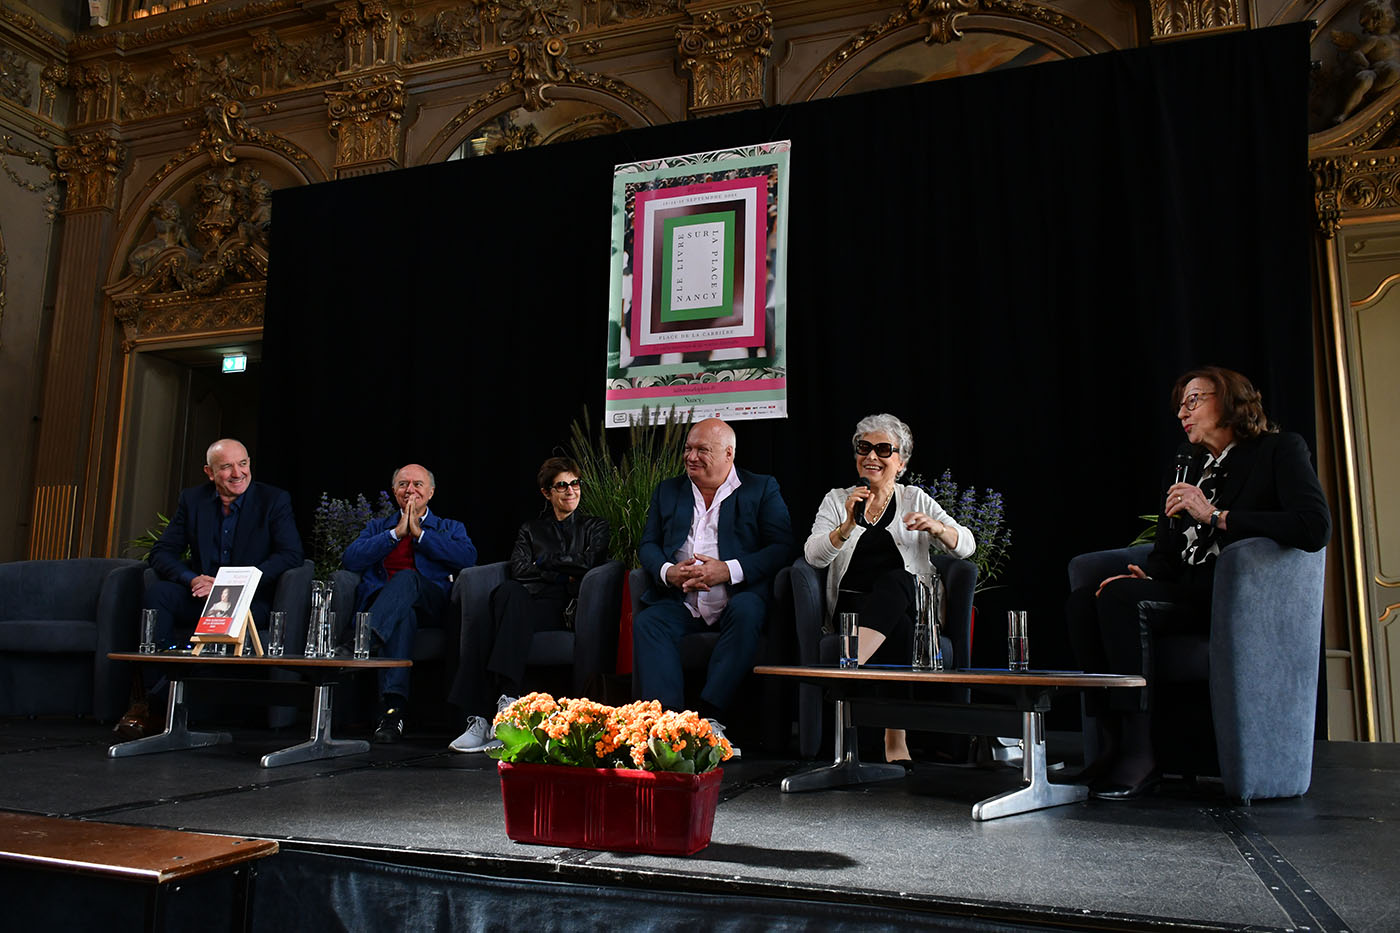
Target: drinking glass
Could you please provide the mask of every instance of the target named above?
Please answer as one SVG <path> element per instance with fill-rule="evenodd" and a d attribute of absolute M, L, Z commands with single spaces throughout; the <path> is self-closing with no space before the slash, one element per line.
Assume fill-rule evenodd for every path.
<path fill-rule="evenodd" d="M 844 612 L 839 614 L 838 619 L 839 625 L 838 630 L 840 638 L 840 668 L 845 669 L 856 669 L 859 665 L 858 637 L 859 625 L 859 613 Z"/>
<path fill-rule="evenodd" d="M 356 624 L 354 642 L 354 658 L 359 660 L 368 659 L 370 655 L 371 631 L 371 612 L 365 611 L 356 613 Z"/>
<path fill-rule="evenodd" d="M 142 609 L 141 620 L 139 652 L 145 654 L 152 654 L 156 652 L 155 633 L 157 618 L 157 609 Z"/>
<path fill-rule="evenodd" d="M 1029 671 L 1029 654 L 1027 612 L 1023 610 L 1008 610 L 1008 669 L 1012 671 Z"/>
<path fill-rule="evenodd" d="M 286 611 L 274 611 L 269 614 L 269 629 L 265 649 L 268 656 L 273 657 L 282 657 L 284 653 L 284 645 L 286 626 Z"/>

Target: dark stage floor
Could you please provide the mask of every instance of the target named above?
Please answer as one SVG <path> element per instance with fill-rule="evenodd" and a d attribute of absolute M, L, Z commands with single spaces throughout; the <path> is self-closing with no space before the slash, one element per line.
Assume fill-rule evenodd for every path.
<path fill-rule="evenodd" d="M 1383 933 L 1400 929 L 1400 865 L 1394 831 L 1400 746 L 1324 742 L 1318 746 L 1312 791 L 1304 798 L 1230 807 L 1215 785 L 1167 785 L 1154 797 L 1126 803 L 1088 802 L 979 824 L 969 818 L 973 802 L 1019 783 L 1019 770 L 922 765 L 903 781 L 850 789 L 783 795 L 777 781 L 805 764 L 752 756 L 727 768 L 711 846 L 693 857 L 673 858 L 556 849 L 515 844 L 504 833 L 498 780 L 490 759 L 446 751 L 444 736 L 420 737 L 366 755 L 266 770 L 257 765 L 260 754 L 300 741 L 301 734 L 237 729 L 234 744 L 113 761 L 104 755 L 112 734 L 97 725 L 69 720 L 0 720 L 0 809 L 91 820 L 279 839 L 286 857 L 298 852 L 329 853 L 496 877 L 746 895 L 832 904 L 832 917 L 856 904 L 1006 926 L 1347 931 Z M 1057 736 L 1066 750 L 1073 736 Z"/>

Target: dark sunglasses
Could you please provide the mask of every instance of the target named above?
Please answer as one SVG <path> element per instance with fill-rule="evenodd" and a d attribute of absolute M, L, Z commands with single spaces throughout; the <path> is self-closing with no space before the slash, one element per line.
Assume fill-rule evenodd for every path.
<path fill-rule="evenodd" d="M 577 478 L 569 482 L 561 481 L 553 483 L 551 488 L 556 491 L 563 492 L 567 491 L 569 488 L 578 489 L 581 487 L 581 480 Z"/>
<path fill-rule="evenodd" d="M 860 456 L 867 456 L 873 451 L 880 459 L 887 459 L 899 451 L 899 448 L 889 443 L 872 444 L 864 440 L 855 442 L 854 447 L 856 454 Z"/>

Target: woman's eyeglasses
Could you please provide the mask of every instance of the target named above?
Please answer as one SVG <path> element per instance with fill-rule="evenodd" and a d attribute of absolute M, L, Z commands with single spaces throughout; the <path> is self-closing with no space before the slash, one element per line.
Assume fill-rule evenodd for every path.
<path fill-rule="evenodd" d="M 581 480 L 577 478 L 571 481 L 559 481 L 552 484 L 552 489 L 562 493 L 572 488 L 578 490 L 581 486 Z"/>
<path fill-rule="evenodd" d="M 860 456 L 867 456 L 873 451 L 880 459 L 887 459 L 899 451 L 898 447 L 888 443 L 872 444 L 864 440 L 855 442 L 854 447 L 856 454 Z"/>
<path fill-rule="evenodd" d="M 1182 398 L 1180 406 L 1185 408 L 1188 412 L 1196 410 L 1203 398 L 1215 395 L 1215 392 L 1196 392 Z"/>

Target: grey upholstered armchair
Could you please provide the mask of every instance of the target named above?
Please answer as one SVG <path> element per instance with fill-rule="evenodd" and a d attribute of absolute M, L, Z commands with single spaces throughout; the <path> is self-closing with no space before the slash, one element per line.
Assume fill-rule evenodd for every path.
<path fill-rule="evenodd" d="M 585 696 L 595 676 L 615 671 L 623 573 L 622 562 L 611 560 L 589 571 L 581 581 L 573 630 L 537 632 L 532 639 L 526 667 L 571 667 L 573 696 Z M 508 576 L 508 561 L 467 568 L 458 577 L 453 586 L 453 604 L 458 610 L 462 637 L 466 637 L 468 620 L 490 617 L 490 595 Z"/>
<path fill-rule="evenodd" d="M 109 721 L 119 716 L 128 703 L 131 687 L 130 668 L 107 659 L 108 652 L 136 649 L 144 563 L 137 560 L 82 558 L 69 560 L 37 560 L 0 564 L 0 715 L 77 714 Z"/>
<path fill-rule="evenodd" d="M 442 627 L 418 626 L 410 659 L 416 667 L 422 662 L 442 660 L 443 685 L 450 685 L 457 673 L 460 616 L 449 608 L 442 612 Z M 332 634 L 332 643 L 338 646 L 348 646 L 353 639 L 354 614 L 356 607 L 356 595 L 361 575 L 341 568 L 331 575 L 333 590 L 331 609 L 335 614 L 335 630 Z M 414 671 L 414 680 L 418 680 L 418 672 Z M 291 650 L 300 650 L 300 645 Z"/>
<path fill-rule="evenodd" d="M 1227 795 L 1242 800 L 1303 795 L 1310 786 L 1321 641 L 1325 549 L 1314 553 L 1284 547 L 1267 538 L 1249 538 L 1230 544 L 1220 553 L 1215 573 L 1210 635 L 1171 635 L 1157 639 L 1155 669 L 1146 675 L 1157 694 L 1154 739 L 1163 771 L 1193 775 L 1220 775 Z M 1098 582 L 1146 559 L 1150 545 L 1082 554 L 1069 562 L 1070 589 Z M 1086 743 L 1094 743 L 1095 722 L 1085 720 Z"/>
<path fill-rule="evenodd" d="M 838 655 L 838 636 L 824 632 L 824 624 L 829 617 L 825 602 L 825 569 L 814 569 L 804 558 L 798 558 L 791 567 L 791 581 L 799 664 L 806 666 L 835 663 Z M 933 555 L 932 560 L 944 583 L 946 605 L 945 622 L 941 635 L 942 648 L 946 663 L 957 669 L 970 668 L 973 602 L 978 570 L 972 562 L 945 555 Z M 821 744 L 823 712 L 822 688 L 814 684 L 800 684 L 799 689 L 799 752 L 805 758 L 815 757 Z M 962 690 L 959 699 L 966 700 L 968 691 Z"/>

